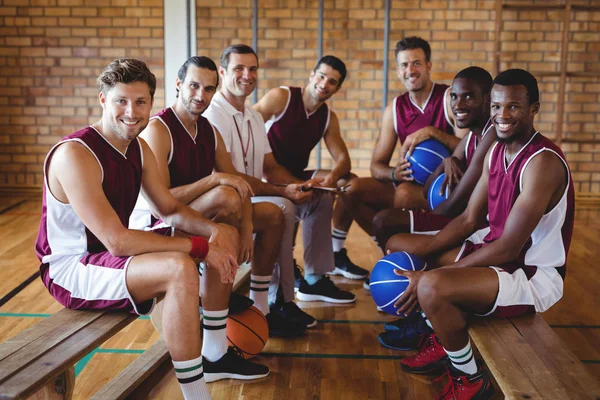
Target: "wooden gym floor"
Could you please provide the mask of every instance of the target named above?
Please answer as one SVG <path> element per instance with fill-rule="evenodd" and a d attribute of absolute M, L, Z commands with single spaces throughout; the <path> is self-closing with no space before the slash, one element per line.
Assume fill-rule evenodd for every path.
<path fill-rule="evenodd" d="M 318 326 L 303 337 L 294 339 L 271 339 L 258 360 L 271 368 L 271 376 L 256 382 L 222 381 L 209 384 L 213 399 L 287 399 L 398 399 L 417 400 L 433 398 L 443 385 L 432 378 L 405 374 L 400 370 L 399 359 L 410 353 L 384 349 L 377 341 L 377 335 L 392 317 L 377 312 L 371 297 L 362 287 L 362 282 L 334 278 L 337 284 L 357 295 L 357 304 L 335 306 L 323 303 L 297 303 L 320 321 Z M 60 305 L 52 299 L 35 274 L 39 266 L 33 248 L 40 217 L 40 194 L 0 194 L 0 343 L 60 309 Z M 600 378 L 600 298 L 600 270 L 596 264 L 600 258 L 600 207 L 583 201 L 578 204 L 574 236 L 570 251 L 564 299 L 542 316 L 561 338 L 596 377 Z M 148 317 L 141 317 L 79 362 L 76 367 L 77 378 L 74 399 L 87 399 L 123 368 L 157 340 L 159 336 Z M 353 226 L 347 244 L 352 261 L 370 270 L 382 253 L 365 233 Z M 148 398 L 154 399 L 182 399 L 173 372 L 160 381 Z M 296 252 L 297 260 L 302 260 L 300 246 Z"/>

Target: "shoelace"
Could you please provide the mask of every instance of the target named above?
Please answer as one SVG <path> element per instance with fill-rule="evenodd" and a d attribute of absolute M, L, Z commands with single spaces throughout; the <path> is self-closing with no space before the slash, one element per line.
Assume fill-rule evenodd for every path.
<path fill-rule="evenodd" d="M 459 385 L 462 385 L 462 377 L 454 377 L 451 373 L 449 368 L 446 368 L 446 372 L 437 378 L 436 377 L 435 382 L 439 381 L 448 376 L 449 381 L 448 382 L 438 397 L 436 397 L 436 400 L 442 400 L 446 399 L 450 400 L 458 398 L 457 391 Z M 448 398 L 448 394 L 452 394 L 452 397 Z"/>
<path fill-rule="evenodd" d="M 419 353 L 423 351 L 428 347 L 433 345 L 434 335 L 429 333 L 421 333 L 418 345 Z"/>
<path fill-rule="evenodd" d="M 240 358 L 244 359 L 243 351 L 237 346 L 236 345 L 232 345 L 228 348 L 232 349 L 230 351 L 236 356 Z"/>

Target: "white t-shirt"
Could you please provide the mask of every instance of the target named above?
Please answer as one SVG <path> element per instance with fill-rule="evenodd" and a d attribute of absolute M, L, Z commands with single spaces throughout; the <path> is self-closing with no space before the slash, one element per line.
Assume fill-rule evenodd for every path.
<path fill-rule="evenodd" d="M 226 99 L 221 92 L 217 92 L 213 98 L 209 107 L 204 111 L 203 116 L 209 120 L 219 131 L 224 141 L 226 149 L 231 155 L 234 167 L 240 172 L 262 180 L 264 155 L 272 152 L 269 143 L 262 115 L 247 105 L 243 113 L 234 108 Z"/>

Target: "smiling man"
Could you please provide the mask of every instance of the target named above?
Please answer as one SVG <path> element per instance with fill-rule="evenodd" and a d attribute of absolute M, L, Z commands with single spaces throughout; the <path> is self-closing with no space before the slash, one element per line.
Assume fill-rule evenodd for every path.
<path fill-rule="evenodd" d="M 419 143 L 428 139 L 436 139 L 453 152 L 460 140 L 455 134 L 455 126 L 450 105 L 449 86 L 432 82 L 430 75 L 432 66 L 431 57 L 431 49 L 428 42 L 418 37 L 406 37 L 396 44 L 397 75 L 408 91 L 394 99 L 384 110 L 381 130 L 371 161 L 371 178 L 361 178 L 352 180 L 350 189 L 344 196 L 344 202 L 359 225 L 374 238 L 373 219 L 378 211 L 389 208 L 419 208 L 428 209 L 427 202 L 422 193 L 423 187 L 412 182 L 410 164 L 404 157 Z M 398 141 L 401 143 L 400 158 L 396 165 L 389 166 Z M 460 137 L 466 132 L 456 129 Z"/>
<path fill-rule="evenodd" d="M 398 233 L 411 233 L 433 235 L 438 232 L 465 209 L 474 188 L 481 175 L 484 160 L 488 150 L 496 139 L 495 130 L 490 123 L 490 91 L 492 84 L 492 77 L 487 71 L 479 67 L 469 67 L 456 74 L 450 89 L 451 106 L 458 128 L 469 129 L 469 134 L 462 139 L 451 157 L 446 158 L 430 178 L 428 184 L 441 173 L 445 171 L 448 183 L 452 190 L 448 199 L 431 211 L 418 210 L 390 209 L 379 211 L 374 220 L 374 228 L 377 239 L 381 246 L 395 252 L 394 239 L 388 244 L 388 237 Z M 379 341 L 383 346 L 397 350 L 410 350 L 416 348 L 422 334 L 431 331 L 420 314 L 414 314 L 409 317 L 388 323 L 384 326 L 385 331 L 379 335 Z M 489 230 L 483 227 L 477 236 L 482 240 Z"/>
<path fill-rule="evenodd" d="M 232 284 L 237 268 L 238 233 L 234 228 L 214 222 L 176 200 L 163 184 L 152 151 L 138 135 L 147 126 L 156 88 L 156 79 L 143 62 L 135 59 L 119 59 L 110 63 L 98 78 L 100 87 L 99 102 L 102 108 L 102 116 L 100 120 L 64 138 L 50 150 L 44 164 L 45 178 L 42 215 L 36 246 L 42 280 L 51 295 L 65 307 L 80 310 L 119 310 L 139 314 L 149 314 L 158 298 L 164 297 L 163 336 L 174 364 L 176 376 L 186 399 L 211 399 L 205 383 L 201 353 L 197 261 L 204 260 L 221 284 Z M 128 222 L 140 191 L 145 194 L 159 217 L 170 225 L 151 233 L 130 228 Z M 170 227 L 176 224 L 182 229 L 178 233 Z"/>
<path fill-rule="evenodd" d="M 418 354 L 402 359 L 401 364 L 404 370 L 415 373 L 432 373 L 444 368 L 448 359 L 450 381 L 438 399 L 488 399 L 493 392 L 493 386 L 474 358 L 467 330 L 467 320 L 470 315 L 506 317 L 532 312 L 544 312 L 562 298 L 567 256 L 572 235 L 574 216 L 574 192 L 570 171 L 561 149 L 534 128 L 534 118 L 540 107 L 537 81 L 529 72 L 518 69 L 503 71 L 495 78 L 491 93 L 491 119 L 497 133 L 497 142 L 492 145 L 486 156 L 483 171 L 465 211 L 434 236 L 399 234 L 395 236 L 396 248 L 425 257 L 433 270 L 424 272 L 395 272 L 410 279 L 409 287 L 395 304 L 399 314 L 412 312 L 420 306 L 426 314 L 435 332 L 423 338 Z M 474 243 L 469 238 L 487 218 L 491 230 L 482 243 Z"/>
<path fill-rule="evenodd" d="M 270 204 L 251 204 L 252 189 L 249 184 L 237 174 L 221 137 L 218 132 L 202 114 L 209 105 L 217 89 L 219 78 L 216 65 L 209 57 L 196 56 L 188 59 L 179 69 L 176 81 L 177 97 L 175 104 L 161 111 L 153 117 L 141 136 L 147 141 L 157 160 L 161 182 L 177 200 L 216 221 L 229 224 L 238 230 L 241 244 L 238 250 L 238 262 L 252 261 L 250 296 L 256 306 L 265 314 L 272 336 L 299 335 L 303 330 L 297 329 L 290 333 L 290 322 L 269 313 L 268 301 L 266 292 L 278 254 L 277 244 L 281 240 L 283 214 L 277 206 Z M 243 359 L 227 344 L 226 328 L 229 303 L 232 285 L 219 282 L 210 268 L 203 268 L 201 284 L 203 323 L 203 339 L 204 373 L 207 382 L 228 378 L 245 379 L 254 379 L 268 374 L 268 367 Z M 140 198 L 136 207 L 139 220 L 145 221 L 140 228 L 149 229 L 161 225 L 151 218 L 152 205 Z M 253 233 L 257 237 L 253 243 Z"/>
<path fill-rule="evenodd" d="M 335 56 L 327 55 L 319 60 L 311 73 L 307 84 L 304 88 L 282 86 L 271 90 L 253 107 L 263 116 L 273 154 L 278 163 L 285 167 L 295 176 L 301 179 L 322 178 L 321 186 L 330 187 L 338 187 L 347 184 L 349 180 L 355 176 L 350 173 L 351 163 L 349 154 L 340 132 L 338 117 L 330 108 L 326 102 L 339 91 L 346 78 L 347 72 L 344 62 Z M 343 276 L 350 279 L 365 279 L 368 275 L 368 271 L 353 264 L 346 253 L 345 242 L 352 219 L 341 198 L 337 198 L 334 206 L 332 243 L 334 252 L 335 269 L 330 274 Z M 310 154 L 322 138 L 334 162 L 333 169 L 307 170 Z"/>
<path fill-rule="evenodd" d="M 261 114 L 246 104 L 246 99 L 255 89 L 258 79 L 259 58 L 251 47 L 239 43 L 226 48 L 221 57 L 220 75 L 223 79 L 223 85 L 204 114 L 220 131 L 237 170 L 251 185 L 255 195 L 251 200 L 255 203 L 264 202 L 278 204 L 284 213 L 284 234 L 280 244 L 279 268 L 274 271 L 272 281 L 275 288 L 281 281 L 283 304 L 275 304 L 276 291 L 270 291 L 271 312 L 290 316 L 303 323 L 305 327 L 314 327 L 318 321 L 301 311 L 294 303 L 294 283 L 292 241 L 295 221 L 303 221 L 303 234 L 305 270 L 306 281 L 298 292 L 298 299 L 305 301 L 323 301 L 337 303 L 351 303 L 355 301 L 355 294 L 339 289 L 325 274 L 334 270 L 334 260 L 330 236 L 333 199 L 331 195 L 303 190 L 319 183 L 321 179 L 307 179 L 296 176 L 276 160 L 270 146 Z"/>

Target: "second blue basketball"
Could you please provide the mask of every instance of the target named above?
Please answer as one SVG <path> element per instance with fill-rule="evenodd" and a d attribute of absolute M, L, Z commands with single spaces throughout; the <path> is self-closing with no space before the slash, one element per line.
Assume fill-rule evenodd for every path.
<path fill-rule="evenodd" d="M 448 157 L 450 154 L 447 148 L 441 143 L 433 139 L 429 139 L 418 144 L 408 158 L 408 160 L 411 164 L 412 176 L 417 183 L 424 185 L 426 182 L 430 174 L 442 163 L 444 158 Z"/>
<path fill-rule="evenodd" d="M 395 252 L 387 255 L 378 261 L 370 275 L 370 288 L 372 296 L 375 302 L 384 312 L 395 315 L 397 310 L 394 305 L 407 288 L 409 283 L 409 279 L 405 277 L 394 274 L 395 269 L 406 271 L 418 271 L 423 270 L 427 267 L 425 261 L 415 255 L 405 252 Z"/>
<path fill-rule="evenodd" d="M 431 210 L 435 209 L 438 205 L 448 198 L 449 194 L 448 186 L 447 185 L 442 195 L 440 192 L 442 185 L 446 175 L 442 173 L 433 181 L 429 188 L 428 193 L 428 203 Z"/>

